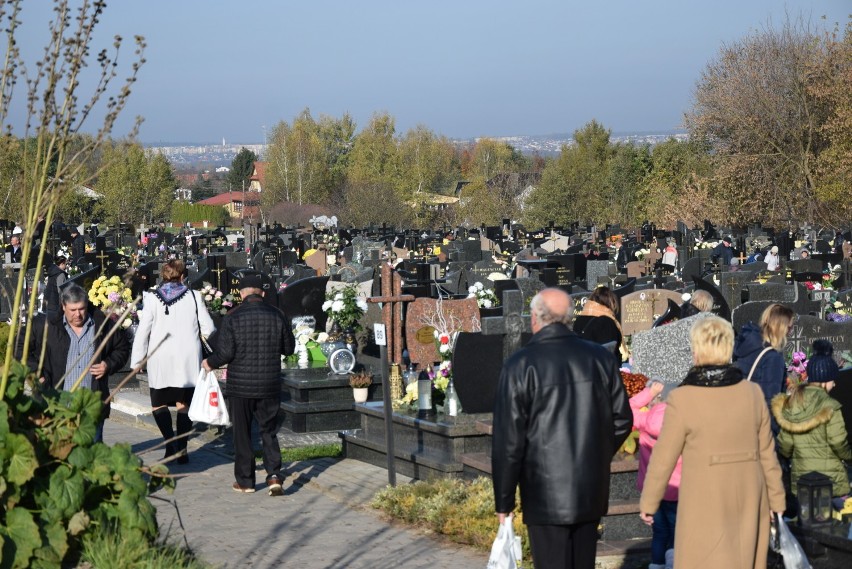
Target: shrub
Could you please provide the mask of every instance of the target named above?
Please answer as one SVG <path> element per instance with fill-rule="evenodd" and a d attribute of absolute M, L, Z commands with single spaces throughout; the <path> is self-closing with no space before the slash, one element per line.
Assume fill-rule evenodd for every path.
<path fill-rule="evenodd" d="M 66 557 L 76 555 L 85 536 L 111 526 L 125 538 L 152 541 L 157 535 L 155 510 L 147 498 L 149 491 L 164 482 L 167 469 L 160 464 L 143 471 L 142 462 L 125 443 L 111 447 L 94 441 L 97 425 L 102 413 L 100 394 L 88 389 L 61 392 L 49 387 L 40 387 L 33 374 L 18 362 L 12 362 L 4 400 L 0 401 L 0 502 L 4 507 L 0 514 L 0 545 L 2 552 L 3 567 L 58 567 Z M 152 475 L 149 483 L 142 474 Z"/>
<path fill-rule="evenodd" d="M 394 518 L 416 526 L 424 526 L 458 543 L 470 545 L 485 551 L 490 550 L 498 528 L 494 508 L 493 487 L 490 479 L 481 477 L 471 482 L 453 479 L 438 479 L 430 481 L 418 481 L 411 484 L 389 487 L 379 492 L 371 505 Z M 522 537 L 525 558 L 530 559 L 528 534 L 522 520 L 522 514 L 517 511 L 513 523 L 516 534 Z"/>

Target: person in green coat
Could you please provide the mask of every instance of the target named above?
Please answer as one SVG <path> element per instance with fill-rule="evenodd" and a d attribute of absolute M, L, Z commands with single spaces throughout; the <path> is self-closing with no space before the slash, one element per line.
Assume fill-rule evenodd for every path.
<path fill-rule="evenodd" d="M 835 504 L 842 504 L 850 492 L 849 478 L 843 461 L 852 460 L 852 455 L 844 422 L 840 410 L 841 404 L 829 395 L 839 372 L 838 366 L 832 357 L 833 347 L 827 340 L 816 340 L 813 345 L 813 353 L 807 365 L 808 380 L 792 388 L 788 394 L 780 394 L 773 398 L 771 407 L 780 429 L 777 440 L 779 453 L 783 456 L 792 458 L 792 485 L 794 488 L 800 476 L 815 471 L 832 479 Z"/>

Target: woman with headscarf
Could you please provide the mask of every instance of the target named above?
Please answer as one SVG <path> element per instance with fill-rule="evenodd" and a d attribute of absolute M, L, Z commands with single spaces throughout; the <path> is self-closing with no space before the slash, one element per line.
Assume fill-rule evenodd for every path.
<path fill-rule="evenodd" d="M 679 502 L 675 539 L 674 567 L 678 569 L 718 568 L 733 569 L 765 569 L 769 545 L 770 511 L 780 514 L 785 508 L 785 496 L 780 467 L 776 458 L 767 409 L 762 392 L 758 386 L 744 380 L 742 372 L 730 364 L 735 334 L 730 323 L 716 316 L 709 316 L 695 323 L 690 332 L 694 364 L 681 385 L 669 394 L 661 433 L 651 456 L 640 501 L 640 517 L 650 526 L 663 498 L 678 459 L 682 457 L 682 473 L 678 498 Z"/>
<path fill-rule="evenodd" d="M 166 458 L 177 455 L 177 463 L 187 463 L 187 434 L 193 429 L 188 413 L 201 365 L 202 355 L 199 333 L 207 338 L 215 329 L 200 293 L 189 289 L 183 282 L 185 266 L 182 260 L 171 260 L 164 265 L 161 271 L 162 283 L 151 292 L 143 292 L 143 309 L 134 339 L 130 366 L 135 367 L 147 356 L 147 368 L 153 417 L 166 443 Z M 176 425 L 178 440 L 172 441 L 175 436 L 170 407 L 177 407 Z"/>

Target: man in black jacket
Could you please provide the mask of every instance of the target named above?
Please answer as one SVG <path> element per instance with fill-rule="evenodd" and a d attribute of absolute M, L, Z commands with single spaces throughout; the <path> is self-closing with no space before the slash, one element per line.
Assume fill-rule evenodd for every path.
<path fill-rule="evenodd" d="M 130 346 L 123 329 L 119 327 L 110 338 L 93 364 L 89 366 L 95 351 L 115 324 L 106 320 L 106 316 L 99 310 L 90 311 L 86 291 L 77 285 L 72 283 L 62 291 L 59 297 L 62 310 L 51 319 L 40 315 L 34 318 L 27 363 L 31 370 L 37 370 L 43 346 L 42 342 L 44 326 L 48 326 L 41 377 L 56 389 L 69 389 L 83 375 L 81 386 L 100 392 L 103 401 L 109 396 L 108 377 L 123 367 L 130 354 Z M 97 429 L 96 442 L 102 441 L 104 421 L 109 415 L 109 405 L 107 405 Z"/>
<path fill-rule="evenodd" d="M 569 329 L 572 303 L 570 297 L 560 289 L 544 289 L 531 302 L 531 320 L 533 336 L 526 346 L 506 360 L 499 382 L 493 419 L 492 469 L 496 511 L 501 522 L 515 509 L 515 489 L 520 484 L 524 521 L 528 527 L 535 569 L 567 568 L 588 569 L 594 568 L 598 523 L 608 509 L 610 462 L 632 428 L 632 414 L 616 361 L 602 346 L 583 340 Z"/>
<path fill-rule="evenodd" d="M 267 474 L 266 481 L 269 495 L 277 496 L 283 494 L 281 470 L 282 461 L 277 436 L 277 416 L 280 403 L 281 383 L 281 355 L 293 354 L 294 338 L 287 320 L 281 311 L 263 301 L 263 276 L 256 272 L 246 272 L 240 279 L 239 284 L 242 303 L 225 316 L 215 338 L 211 339 L 215 352 L 201 364 L 207 371 L 228 364 L 228 372 L 225 393 L 228 401 L 233 430 L 235 461 L 234 467 L 235 481 L 232 486 L 234 491 L 244 493 L 255 492 L 255 462 L 251 440 L 251 427 L 253 419 L 257 421 L 261 435 L 264 466 Z"/>
<path fill-rule="evenodd" d="M 77 226 L 72 226 L 70 230 L 71 240 L 71 255 L 70 264 L 73 266 L 78 266 L 83 260 L 85 253 L 85 238 L 81 235 Z"/>

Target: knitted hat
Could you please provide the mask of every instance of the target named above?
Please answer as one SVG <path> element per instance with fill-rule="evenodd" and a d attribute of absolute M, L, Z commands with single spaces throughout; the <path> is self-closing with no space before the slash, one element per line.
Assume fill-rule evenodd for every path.
<path fill-rule="evenodd" d="M 839 373 L 839 367 L 832 357 L 833 347 L 829 341 L 821 339 L 813 342 L 813 353 L 808 362 L 807 369 L 808 381 L 811 383 L 826 383 L 835 380 Z"/>

